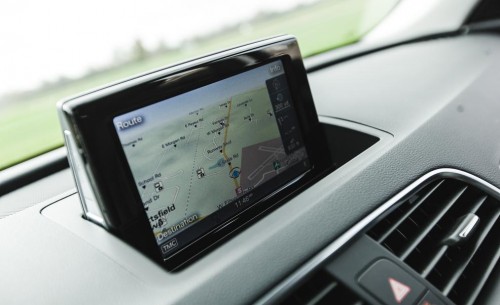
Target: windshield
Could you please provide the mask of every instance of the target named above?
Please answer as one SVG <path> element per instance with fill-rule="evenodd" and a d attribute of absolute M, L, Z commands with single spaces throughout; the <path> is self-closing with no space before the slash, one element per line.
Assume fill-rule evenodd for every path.
<path fill-rule="evenodd" d="M 189 0 L 177 1 L 147 0 L 139 1 L 108 1 L 88 0 L 79 2 L 56 0 L 34 1 L 5 0 L 0 15 L 0 30 L 2 41 L 0 64 L 0 170 L 62 145 L 63 141 L 54 104 L 61 99 L 104 84 L 176 62 L 243 43 L 280 34 L 291 34 L 297 37 L 304 57 L 356 42 L 382 19 L 398 0 L 279 0 L 225 1 L 219 0 L 203 1 Z"/>

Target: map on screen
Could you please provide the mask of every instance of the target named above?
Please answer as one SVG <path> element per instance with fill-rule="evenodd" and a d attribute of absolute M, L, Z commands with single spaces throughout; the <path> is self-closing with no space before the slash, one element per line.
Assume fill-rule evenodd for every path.
<path fill-rule="evenodd" d="M 259 67 L 117 117 L 113 121 L 133 176 L 153 232 L 159 245 L 169 241 L 169 247 L 161 247 L 164 254 L 178 246 L 178 241 L 173 242 L 173 237 L 239 198 L 253 202 L 252 191 L 297 163 L 304 162 L 307 158 L 291 100 L 282 62 L 278 60 Z"/>

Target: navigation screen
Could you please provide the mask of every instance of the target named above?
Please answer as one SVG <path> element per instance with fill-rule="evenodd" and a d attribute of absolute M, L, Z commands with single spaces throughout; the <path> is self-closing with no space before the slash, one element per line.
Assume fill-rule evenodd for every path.
<path fill-rule="evenodd" d="M 283 64 L 280 59 L 256 68 L 119 116 L 114 118 L 113 122 L 133 176 L 151 227 L 164 258 L 198 238 L 258 201 L 272 193 L 309 169 L 309 163 L 287 81 Z"/>

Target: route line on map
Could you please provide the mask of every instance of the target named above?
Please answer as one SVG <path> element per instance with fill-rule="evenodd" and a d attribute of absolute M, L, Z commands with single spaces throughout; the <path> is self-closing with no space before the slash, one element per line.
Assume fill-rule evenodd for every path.
<path fill-rule="evenodd" d="M 227 143 L 228 129 L 229 125 L 232 106 L 232 96 L 228 102 L 228 111 L 226 119 L 226 123 L 225 123 L 223 144 L 222 153 L 227 164 L 228 164 L 231 173 L 233 171 L 233 167 L 232 164 L 229 164 L 228 159 L 229 159 L 227 155 L 225 150 Z M 239 183 L 237 179 L 238 178 L 233 178 L 233 181 L 236 189 L 240 187 Z"/>
<path fill-rule="evenodd" d="M 196 157 L 198 152 L 199 140 L 201 132 L 198 132 L 198 136 L 195 148 L 194 150 L 195 150 L 193 161 L 192 169 L 191 174 L 188 190 L 186 203 L 185 212 L 185 216 L 187 216 L 188 208 L 191 195 L 191 191 L 193 183 L 193 178 L 195 174 L 196 166 Z"/>

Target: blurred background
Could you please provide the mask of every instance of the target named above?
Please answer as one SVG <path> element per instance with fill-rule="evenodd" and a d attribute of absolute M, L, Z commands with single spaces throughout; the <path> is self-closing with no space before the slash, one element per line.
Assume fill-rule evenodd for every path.
<path fill-rule="evenodd" d="M 79 2 L 58 0 L 24 1 L 2 0 L 0 15 L 0 170 L 63 145 L 63 141 L 57 117 L 56 106 L 57 101 L 95 87 L 177 62 L 251 41 L 280 34 L 291 34 L 297 37 L 302 53 L 305 57 L 357 42 L 393 8 L 398 0 L 280 0 L 224 1 L 170 0 L 112 1 L 87 0 Z"/>

